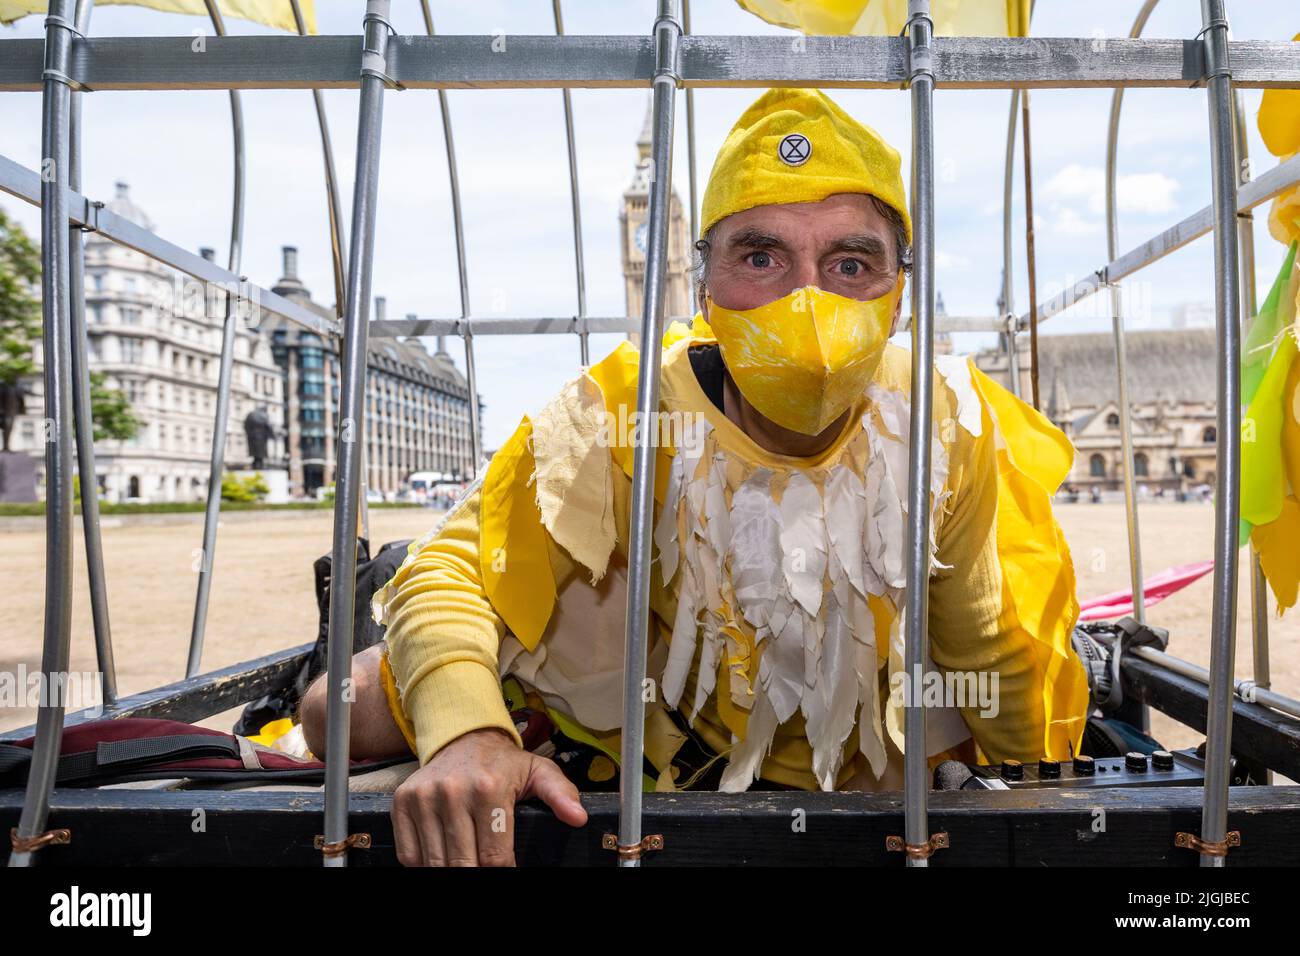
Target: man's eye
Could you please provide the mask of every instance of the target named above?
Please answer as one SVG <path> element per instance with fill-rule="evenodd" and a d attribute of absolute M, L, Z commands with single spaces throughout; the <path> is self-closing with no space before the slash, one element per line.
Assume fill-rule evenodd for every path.
<path fill-rule="evenodd" d="M 759 251 L 749 255 L 750 264 L 757 268 L 766 268 L 772 264 L 771 258 L 769 254 L 765 252 Z"/>
<path fill-rule="evenodd" d="M 862 274 L 864 268 L 862 263 L 857 260 L 849 259 L 841 261 L 838 265 L 838 270 L 843 275 L 856 277 Z"/>

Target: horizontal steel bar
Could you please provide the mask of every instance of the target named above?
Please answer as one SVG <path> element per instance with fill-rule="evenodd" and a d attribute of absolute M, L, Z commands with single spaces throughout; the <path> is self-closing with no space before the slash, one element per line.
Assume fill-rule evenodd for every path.
<path fill-rule="evenodd" d="M 1213 209 L 1207 206 L 1168 229 L 1125 253 L 1040 306 L 1037 319 L 1042 322 L 1100 291 L 1108 283 L 1118 282 L 1213 230 Z M 1260 205 L 1300 183 L 1300 155 L 1282 163 L 1240 187 L 1238 191 L 1238 209 L 1241 213 Z M 1026 313 L 1018 318 L 1018 328 L 1028 328 L 1029 317 Z"/>
<path fill-rule="evenodd" d="M 212 283 L 246 297 L 261 311 L 272 313 L 322 335 L 339 334 L 338 323 L 315 313 L 299 304 L 251 283 L 217 264 L 170 242 L 71 189 L 68 194 L 69 221 L 85 227 L 129 248 L 133 249 L 206 283 Z M 36 206 L 40 206 L 40 178 L 39 174 L 0 154 L 0 190 Z"/>
<path fill-rule="evenodd" d="M 629 317 L 566 317 L 412 318 L 397 320 L 374 320 L 369 325 L 369 336 L 380 338 L 447 335 L 518 335 L 541 334 L 625 333 L 639 331 L 639 320 Z M 994 316 L 946 316 L 936 319 L 936 330 L 944 332 L 996 332 L 1005 330 L 1005 323 Z M 896 333 L 907 331 L 910 327 L 910 315 L 903 315 Z M 666 322 L 679 322 L 689 325 L 693 321 L 690 316 L 669 317 Z"/>
<path fill-rule="evenodd" d="M 92 90 L 357 88 L 362 44 L 357 36 L 207 36 L 202 56 L 194 53 L 192 37 L 129 37 L 76 40 L 72 52 L 72 76 Z M 655 65 L 652 39 L 644 36 L 459 36 L 394 36 L 390 41 L 389 77 L 409 89 L 486 88 L 643 88 L 649 86 Z M 1200 85 L 1204 62 L 1199 42 L 1179 39 L 997 38 L 951 37 L 934 40 L 936 88 L 961 89 L 1102 87 L 1187 87 Z M 689 88 L 793 86 L 902 88 L 907 74 L 907 40 L 901 37 L 683 36 L 680 44 L 683 85 Z M 1300 44 L 1284 41 L 1240 40 L 1229 43 L 1237 88 L 1300 88 Z M 0 91 L 37 91 L 41 82 L 43 41 L 39 39 L 0 40 Z"/>

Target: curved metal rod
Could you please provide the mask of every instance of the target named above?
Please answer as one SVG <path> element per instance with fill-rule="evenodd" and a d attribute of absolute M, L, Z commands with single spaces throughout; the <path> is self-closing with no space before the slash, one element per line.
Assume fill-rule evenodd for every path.
<path fill-rule="evenodd" d="M 346 284 L 344 261 L 346 257 L 346 242 L 331 138 L 322 90 L 312 89 L 313 99 L 321 141 L 327 199 L 327 208 L 330 231 L 331 251 L 336 300 L 336 316 L 341 320 L 343 315 Z M 363 538 L 370 539 L 366 471 L 363 449 L 363 462 L 360 471 L 365 481 L 360 494 L 360 514 Z M 299 0 L 290 0 L 296 28 L 300 36 L 308 35 Z M 340 366 L 346 362 L 343 352 L 344 343 L 339 339 Z"/>
<path fill-rule="evenodd" d="M 1015 157 L 1015 143 L 1020 91 L 1012 90 L 1011 94 L 1007 133 L 1004 173 L 1003 250 L 1002 286 L 998 308 L 1006 329 L 1000 334 L 1008 356 L 1008 384 L 1013 395 L 1020 397 L 1021 390 L 1016 339 L 1012 262 L 1012 193 Z"/>
<path fill-rule="evenodd" d="M 367 326 L 370 301 L 387 52 L 389 41 L 390 0 L 367 0 L 360 86 L 357 145 L 344 327 L 345 355 L 340 393 L 340 442 L 332 542 L 333 580 L 355 581 L 357 558 L 358 491 L 362 485 L 360 451 L 365 441 L 365 402 Z M 351 685 L 356 596 L 354 587 L 335 587 L 330 589 L 329 630 L 327 641 L 326 754 L 323 842 L 337 851 L 324 854 L 325 867 L 347 866 Z"/>
<path fill-rule="evenodd" d="M 227 289 L 226 294 L 214 424 L 210 452 L 210 465 L 202 547 L 199 557 L 198 580 L 186 671 L 187 679 L 200 672 L 215 554 L 230 407 L 235 341 L 238 335 L 239 311 L 235 289 Z M 240 91 L 231 89 L 229 93 L 232 125 L 234 180 L 232 202 L 231 233 L 228 268 L 232 273 L 240 274 L 244 212 L 245 146 Z M 224 22 L 216 0 L 204 0 L 217 36 L 225 36 Z"/>
<path fill-rule="evenodd" d="M 912 123 L 912 213 L 914 244 L 913 277 L 911 292 L 912 327 L 911 392 L 908 457 L 908 510 L 905 543 L 906 569 L 904 670 L 913 683 L 904 706 L 904 831 L 907 848 L 930 847 L 927 798 L 930 784 L 926 742 L 926 715 L 919 680 L 928 662 L 928 627 L 930 499 L 933 399 L 935 285 L 934 280 L 934 223 L 933 74 L 931 70 L 931 45 L 933 30 L 929 0 L 909 0 L 906 31 L 909 41 L 909 81 Z M 906 853 L 907 867 L 928 867 L 928 854 Z"/>
<path fill-rule="evenodd" d="M 699 238 L 699 217 L 697 193 L 697 177 L 694 90 L 688 87 L 685 92 L 687 136 L 688 168 L 691 232 L 691 243 Z M 683 0 L 683 35 L 691 35 L 690 0 Z"/>
<path fill-rule="evenodd" d="M 1144 583 L 1138 515 L 1137 511 L 1131 405 L 1128 386 L 1126 345 L 1121 291 L 1117 283 L 1108 281 L 1115 351 L 1123 462 L 1125 507 L 1130 570 L 1130 583 L 1133 596 L 1134 615 L 1139 622 L 1145 622 Z M 1108 261 L 1113 261 L 1118 254 L 1117 165 L 1118 133 L 1124 90 L 1118 86 L 1113 93 L 1108 126 L 1106 160 L 1106 224 Z M 1130 38 L 1139 38 L 1158 0 L 1145 0 L 1130 30 Z M 1145 723 L 1148 709 L 1144 707 L 1142 711 Z"/>
<path fill-rule="evenodd" d="M 461 318 L 467 320 L 470 315 L 470 309 L 462 213 L 453 134 L 446 91 L 439 88 L 438 93 L 447 157 L 456 246 L 461 307 Z M 475 364 L 470 323 L 466 320 L 462 325 L 462 335 L 465 348 L 467 385 L 469 390 L 469 403 L 473 460 L 471 476 L 478 472 L 483 459 L 479 414 Z M 427 0 L 420 0 L 427 33 L 431 37 L 435 35 L 434 25 Z"/>
<path fill-rule="evenodd" d="M 575 265 L 579 322 L 587 317 L 584 254 L 582 236 L 578 177 L 571 92 L 567 88 L 562 90 L 570 180 L 575 256 Z M 589 332 L 580 329 L 579 334 L 581 363 L 584 367 L 590 364 L 589 345 Z M 561 6 L 561 0 L 553 0 L 554 21 L 557 36 L 564 35 Z"/>
<path fill-rule="evenodd" d="M 312 89 L 313 97 L 321 140 L 327 198 L 327 208 L 330 228 L 331 250 L 336 299 L 336 314 L 340 319 L 343 314 L 346 283 L 344 264 L 346 256 L 346 243 L 331 139 L 322 91 L 318 89 Z M 290 0 L 297 31 L 300 36 L 308 35 L 299 0 Z"/>
<path fill-rule="evenodd" d="M 72 525 L 71 337 L 69 299 L 69 247 L 68 190 L 72 25 L 72 0 L 50 0 L 45 26 L 42 120 L 42 159 L 48 174 L 41 177 L 41 285 L 45 420 L 46 526 L 45 608 L 41 670 L 44 678 L 36 723 L 35 741 L 22 810 L 16 834 L 17 841 L 33 841 L 45 835 L 51 793 L 55 782 L 66 703 L 61 689 L 68 667 L 71 624 Z M 10 854 L 9 867 L 28 867 L 39 846 L 24 842 Z"/>
<path fill-rule="evenodd" d="M 69 294 L 71 322 L 72 402 L 83 515 L 82 521 L 93 627 L 102 700 L 106 707 L 115 706 L 117 699 L 115 669 L 101 534 L 88 349 L 88 335 L 85 314 L 83 229 L 72 225 L 69 240 Z M 80 192 L 81 124 L 82 93 L 73 90 L 70 100 L 69 164 L 69 189 Z M 83 36 L 88 32 L 93 0 L 77 0 L 75 26 Z"/>
<path fill-rule="evenodd" d="M 1221 845 L 1225 841 L 1229 787 L 1238 566 L 1238 537 L 1240 510 L 1240 350 L 1241 338 L 1237 236 L 1237 174 L 1234 154 L 1233 95 L 1224 0 L 1201 0 L 1203 45 L 1207 80 L 1213 191 L 1216 328 L 1219 360 L 1218 385 L 1213 603 L 1211 618 L 1211 677 L 1208 688 L 1204 798 L 1200 839 L 1207 845 Z M 1203 867 L 1222 867 L 1225 857 L 1201 853 L 1200 862 Z"/>

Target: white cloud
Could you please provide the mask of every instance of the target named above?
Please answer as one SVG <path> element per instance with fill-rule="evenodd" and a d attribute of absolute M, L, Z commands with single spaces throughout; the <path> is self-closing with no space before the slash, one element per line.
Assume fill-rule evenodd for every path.
<path fill-rule="evenodd" d="M 1180 182 L 1161 172 L 1121 174 L 1117 180 L 1118 208 L 1121 213 L 1155 214 L 1170 212 L 1178 208 L 1173 196 L 1180 187 Z M 1102 167 L 1072 163 L 1057 172 L 1046 184 L 1045 193 L 1047 197 L 1059 200 L 1083 200 L 1092 214 L 1105 215 L 1105 174 Z"/>

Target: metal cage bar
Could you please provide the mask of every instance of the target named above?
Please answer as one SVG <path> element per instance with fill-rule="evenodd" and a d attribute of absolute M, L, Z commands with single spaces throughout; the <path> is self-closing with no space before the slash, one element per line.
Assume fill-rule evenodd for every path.
<path fill-rule="evenodd" d="M 1201 0 L 1207 83 L 1213 189 L 1216 322 L 1219 358 L 1218 385 L 1213 603 L 1211 617 L 1211 657 L 1201 842 L 1208 847 L 1225 846 L 1230 762 L 1238 561 L 1238 530 L 1240 510 L 1240 327 L 1237 243 L 1237 180 L 1234 150 L 1234 94 L 1223 0 Z M 1224 855 L 1201 852 L 1202 867 L 1222 867 Z"/>
<path fill-rule="evenodd" d="M 203 57 L 191 55 L 191 37 L 97 38 L 78 44 L 71 61 L 72 77 L 95 89 L 352 89 L 362 59 L 350 36 L 267 36 L 209 38 Z M 1137 87 L 1188 89 L 1204 76 L 1204 54 L 1198 41 L 1177 39 L 1108 39 L 1102 48 L 1091 38 L 1021 38 L 937 37 L 932 45 L 936 89 L 1009 89 Z M 607 88 L 643 89 L 652 81 L 656 60 L 653 40 L 637 36 L 520 36 L 510 36 L 510 56 L 482 56 L 487 38 L 480 36 L 400 36 L 395 43 L 389 77 L 406 89 Z M 808 36 L 795 51 L 786 36 L 683 36 L 679 55 L 682 88 L 761 88 L 783 86 L 898 90 L 907 82 L 907 39 L 879 36 Z M 1300 66 L 1290 41 L 1241 40 L 1230 43 L 1238 88 L 1300 88 Z M 6 56 L 0 59 L 0 92 L 40 89 L 40 43 L 31 39 L 4 40 Z"/>
<path fill-rule="evenodd" d="M 562 93 L 570 187 L 575 259 L 575 275 L 578 313 L 574 321 L 574 328 L 579 338 L 581 365 L 586 366 L 590 364 L 589 333 L 581 324 L 587 316 L 584 252 L 581 221 L 581 209 L 571 90 L 565 89 Z M 553 0 L 553 13 L 557 35 L 564 35 L 561 0 Z"/>
<path fill-rule="evenodd" d="M 1013 395 L 1020 397 L 1021 387 L 1017 338 L 1017 327 L 1014 316 L 1012 213 L 1016 131 L 1019 112 L 1020 90 L 1011 90 L 1004 170 L 1003 217 L 1003 260 L 1002 283 L 998 305 L 1001 320 L 999 340 L 1008 357 L 1008 385 Z"/>
<path fill-rule="evenodd" d="M 239 329 L 239 311 L 236 294 L 228 289 L 225 298 L 221 349 L 218 366 L 218 384 L 215 405 L 202 543 L 190 640 L 185 675 L 191 678 L 200 672 L 213 572 L 215 567 L 215 553 L 222 496 L 222 488 L 234 366 L 234 349 Z M 233 273 L 240 273 L 245 205 L 245 174 L 246 156 L 242 104 L 239 91 L 232 89 L 229 93 L 233 147 L 233 181 L 230 243 L 227 268 Z M 205 0 L 211 22 L 218 37 L 226 34 L 224 22 L 216 0 Z"/>
<path fill-rule="evenodd" d="M 346 348 L 342 368 L 331 575 L 334 581 L 354 582 L 357 560 L 358 496 L 362 482 L 360 450 L 364 447 L 367 324 L 370 302 L 384 91 L 389 80 L 386 55 L 392 28 L 389 21 L 390 0 L 367 0 L 360 74 L 360 94 L 350 248 L 344 323 Z M 327 733 L 324 825 L 325 867 L 339 867 L 347 864 L 351 696 L 350 690 L 355 602 L 355 589 L 350 586 L 331 587 L 327 660 Z"/>
<path fill-rule="evenodd" d="M 459 289 L 462 319 L 470 316 L 470 305 L 461 199 L 453 133 L 448 102 L 445 90 L 439 88 L 438 95 L 447 158 L 457 258 Z M 473 466 L 470 474 L 476 474 L 482 464 L 483 454 L 476 383 L 476 366 L 473 348 L 473 331 L 469 323 L 465 322 L 460 327 L 465 353 L 467 386 L 470 396 L 469 404 Z M 421 7 L 428 35 L 434 37 L 434 27 L 427 0 L 421 0 Z M 576 204 L 576 188 L 573 199 Z"/>
<path fill-rule="evenodd" d="M 78 472 L 81 490 L 82 522 L 93 629 L 102 700 L 105 706 L 112 707 L 117 701 L 116 675 L 99 513 L 98 482 L 94 448 L 94 433 L 84 288 L 84 246 L 82 226 L 69 225 L 69 295 L 71 328 L 71 389 Z M 68 186 L 70 190 L 80 190 L 81 126 L 82 96 L 75 88 L 70 97 Z M 88 28 L 94 0 L 77 0 L 75 16 L 75 29 L 84 36 Z"/>
<path fill-rule="evenodd" d="M 1122 453 L 1124 465 L 1124 495 L 1131 592 L 1135 618 L 1141 623 L 1145 622 L 1144 582 L 1139 522 L 1137 510 L 1131 402 L 1129 397 L 1126 344 L 1121 289 L 1114 281 L 1108 283 L 1115 352 Z M 1108 124 L 1105 195 L 1107 255 L 1112 262 L 1118 254 L 1117 163 L 1118 137 L 1124 90 L 1118 88 L 1113 92 Z M 1130 37 L 1136 38 L 1140 35 L 1159 0 L 1145 0 L 1130 29 Z M 1143 724 L 1147 723 L 1147 709 L 1142 707 Z"/>
<path fill-rule="evenodd" d="M 67 673 L 70 647 L 72 564 L 71 544 L 73 507 L 72 484 L 71 339 L 68 202 L 70 95 L 74 82 L 68 74 L 74 28 L 71 0 L 51 0 L 46 20 L 42 120 L 42 161 L 48 173 L 41 181 L 41 248 L 45 434 L 46 528 L 45 608 L 41 670 L 43 675 L 34 746 L 23 807 L 9 862 L 10 867 L 29 867 L 39 839 L 50 836 L 44 833 L 57 769 L 66 702 L 58 690 L 58 678 Z"/>
<path fill-rule="evenodd" d="M 929 0 L 909 0 L 906 32 L 910 46 L 909 79 L 912 121 L 912 217 L 914 248 L 911 295 L 912 323 L 911 397 L 908 454 L 908 499 L 905 547 L 906 580 L 904 640 L 905 675 L 913 682 L 904 706 L 904 794 L 906 861 L 907 867 L 928 867 L 928 849 L 931 839 L 928 820 L 929 773 L 926 743 L 926 713 L 920 688 L 922 674 L 928 660 L 928 596 L 930 565 L 930 486 L 932 441 L 934 330 L 934 185 L 932 37 L 933 31 Z"/>
<path fill-rule="evenodd" d="M 648 628 L 657 428 L 637 428 L 631 494 L 625 635 L 623 720 L 620 750 L 620 806 L 618 840 L 620 866 L 640 866 L 639 850 L 642 840 L 642 775 L 634 770 L 642 765 L 644 749 L 645 682 Z M 648 236 L 637 389 L 637 409 L 641 422 L 651 422 L 658 407 L 664 305 L 676 91 L 680 81 L 679 48 L 682 32 L 676 0 L 658 0 L 658 13 L 653 29 L 656 56 L 652 97 L 652 176 L 649 201 Z"/>

